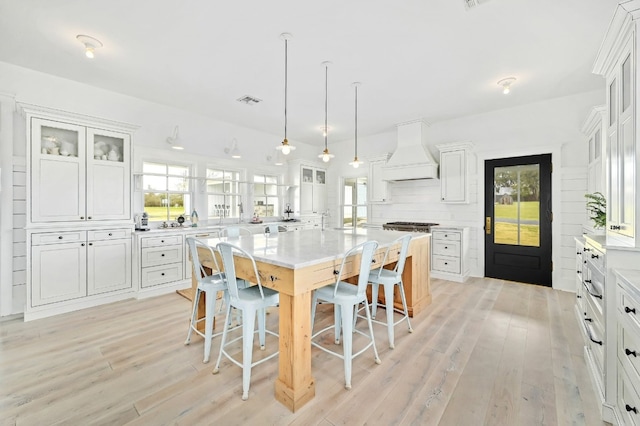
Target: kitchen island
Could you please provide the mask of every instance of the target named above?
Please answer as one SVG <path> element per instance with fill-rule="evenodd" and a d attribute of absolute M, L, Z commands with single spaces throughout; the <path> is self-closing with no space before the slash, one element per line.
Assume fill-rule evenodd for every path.
<path fill-rule="evenodd" d="M 369 240 L 377 240 L 380 246 L 374 257 L 377 266 L 382 262 L 386 248 L 398 238 L 406 234 L 402 232 L 366 229 L 354 231 L 332 230 L 308 230 L 264 236 L 260 234 L 235 238 L 212 238 L 203 240 L 212 247 L 223 240 L 239 246 L 254 256 L 263 285 L 278 291 L 280 295 L 279 320 L 279 375 L 275 385 L 275 398 L 294 412 L 315 396 L 315 383 L 311 371 L 311 323 L 310 318 L 312 290 L 334 282 L 335 278 L 334 271 L 339 269 L 342 255 L 352 247 Z M 415 315 L 431 303 L 429 272 L 429 258 L 430 234 L 415 234 L 411 242 L 403 276 L 404 284 L 410 315 Z M 240 276 L 254 282 L 255 278 L 241 273 L 251 270 L 246 259 L 236 257 L 236 268 Z M 359 258 L 355 256 L 346 266 L 344 278 L 357 276 Z M 398 255 L 394 249 L 387 260 L 387 267 L 393 267 Z"/>

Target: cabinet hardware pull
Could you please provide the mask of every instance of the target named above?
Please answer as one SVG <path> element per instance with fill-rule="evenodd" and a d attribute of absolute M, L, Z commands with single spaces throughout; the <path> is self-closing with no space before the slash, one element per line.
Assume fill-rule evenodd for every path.
<path fill-rule="evenodd" d="M 576 274 L 580 274 L 583 272 L 579 270 L 575 271 L 578 273 Z"/>
<path fill-rule="evenodd" d="M 592 342 L 602 346 L 603 342 L 600 340 L 596 340 L 590 336 L 589 337 L 589 338 Z"/>
<path fill-rule="evenodd" d="M 339 271 L 338 270 L 334 270 L 333 273 L 334 275 L 338 275 L 339 273 Z"/>
<path fill-rule="evenodd" d="M 93 218 L 90 216 L 88 216 L 87 219 L 90 220 Z"/>
<path fill-rule="evenodd" d="M 636 309 L 634 308 L 630 308 L 625 306 L 625 312 L 627 313 L 631 313 L 636 314 Z"/>
<path fill-rule="evenodd" d="M 590 318 L 585 318 L 584 320 L 588 322 L 592 322 L 592 319 Z"/>
<path fill-rule="evenodd" d="M 165 275 L 164 271 L 162 274 L 161 272 L 161 276 L 164 276 Z"/>
<path fill-rule="evenodd" d="M 163 257 L 166 255 L 163 253 L 160 255 Z"/>
<path fill-rule="evenodd" d="M 621 226 L 619 225 L 611 225 L 610 228 L 612 230 L 620 230 L 621 228 Z"/>
<path fill-rule="evenodd" d="M 448 246 L 443 247 L 446 249 L 448 249 Z"/>
<path fill-rule="evenodd" d="M 162 240 L 161 239 L 161 243 L 164 243 L 166 241 Z"/>
<path fill-rule="evenodd" d="M 583 252 L 587 252 L 591 250 L 590 249 L 585 247 L 584 249 L 583 247 Z"/>
<path fill-rule="evenodd" d="M 86 243 L 81 243 L 81 247 L 82 245 L 84 248 L 85 244 Z"/>
<path fill-rule="evenodd" d="M 110 233 L 109 232 L 108 236 L 112 236 L 114 234 Z"/>
<path fill-rule="evenodd" d="M 633 411 L 635 413 L 633 414 L 638 414 L 638 410 L 634 407 L 632 407 L 628 404 L 625 404 L 625 408 L 627 412 Z"/>
<path fill-rule="evenodd" d="M 599 255 L 593 254 L 591 256 L 592 259 L 597 258 L 599 258 Z"/>
<path fill-rule="evenodd" d="M 445 265 L 448 265 L 448 262 L 444 262 Z"/>
<path fill-rule="evenodd" d="M 94 244 L 92 243 L 87 244 L 90 246 L 91 246 Z"/>
<path fill-rule="evenodd" d="M 579 255 L 582 253 L 579 251 L 575 254 Z"/>
<path fill-rule="evenodd" d="M 575 296 L 578 298 L 582 298 L 583 297 L 579 295 Z"/>
<path fill-rule="evenodd" d="M 592 281 L 588 279 L 585 279 L 584 282 L 587 283 L 592 283 Z"/>
<path fill-rule="evenodd" d="M 62 240 L 63 238 L 63 236 L 59 236 L 58 239 Z"/>
<path fill-rule="evenodd" d="M 373 259 L 372 258 L 371 263 L 376 263 L 376 261 L 377 260 Z"/>
<path fill-rule="evenodd" d="M 84 216 L 81 216 L 80 219 L 83 220 L 84 220 Z"/>
<path fill-rule="evenodd" d="M 633 351 L 627 348 L 625 349 L 625 353 L 627 356 L 634 355 L 632 356 L 637 357 L 637 355 L 636 351 Z"/>

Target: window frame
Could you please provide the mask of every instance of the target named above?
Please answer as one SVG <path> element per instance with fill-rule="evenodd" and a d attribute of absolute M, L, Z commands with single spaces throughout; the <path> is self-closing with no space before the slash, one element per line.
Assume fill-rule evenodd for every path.
<path fill-rule="evenodd" d="M 174 162 L 173 161 L 149 159 L 150 160 L 142 160 L 141 187 L 142 185 L 142 206 L 144 211 L 147 211 L 146 198 L 146 194 L 166 194 L 167 199 L 170 200 L 172 195 L 182 195 L 183 203 L 183 214 L 188 215 L 190 210 L 192 210 L 195 202 L 193 181 L 194 177 L 194 165 L 190 163 Z M 162 177 L 166 178 L 165 185 L 166 190 L 148 189 L 144 187 L 145 177 Z M 155 215 L 149 214 L 149 222 L 172 222 L 171 209 L 171 204 L 167 202 L 166 209 L 166 216 L 163 218 L 159 218 Z M 185 179 L 187 188 L 185 191 L 174 190 L 170 189 L 170 179 L 177 179 Z M 144 171 L 147 164 L 158 166 L 164 166 L 166 173 L 156 173 Z M 186 175 L 169 174 L 170 167 L 180 168 L 184 168 L 188 171 Z"/>
<path fill-rule="evenodd" d="M 268 206 L 269 199 L 275 198 L 278 204 L 274 206 L 273 216 L 260 215 L 260 217 L 273 218 L 280 217 L 279 212 L 284 204 L 284 199 L 281 188 L 282 175 L 268 172 L 259 171 L 252 174 L 251 185 L 252 185 L 253 201 L 252 208 L 253 206 L 254 213 L 257 212 L 257 203 L 261 198 L 266 203 L 263 205 Z M 275 185 L 276 189 L 276 195 L 270 195 L 266 193 L 266 189 L 267 185 Z M 262 184 L 265 189 L 265 193 L 258 194 L 256 190 L 256 184 Z M 274 178 L 276 183 L 266 183 L 267 178 Z M 256 177 L 263 177 L 265 182 L 256 182 Z"/>
<path fill-rule="evenodd" d="M 364 224 L 368 223 L 370 213 L 368 208 L 369 206 L 369 180 L 367 176 L 353 176 L 351 177 L 343 177 L 341 180 L 342 183 L 341 188 L 341 202 L 340 206 L 341 224 L 342 227 L 346 227 L 345 222 L 345 208 L 351 208 L 352 222 L 350 227 L 355 229 L 358 228 L 358 208 L 364 209 L 365 213 L 365 220 L 361 223 Z M 357 191 L 352 194 L 352 203 L 346 203 L 346 182 L 349 180 L 355 180 L 355 187 L 357 188 L 360 181 L 362 180 L 367 187 L 366 196 L 363 204 L 357 204 Z"/>
<path fill-rule="evenodd" d="M 242 189 L 244 170 L 231 168 L 220 165 L 210 165 L 205 166 L 204 181 L 204 202 L 206 206 L 206 218 L 209 220 L 217 220 L 221 221 L 228 218 L 235 219 L 240 218 L 241 214 L 239 204 L 242 203 L 242 199 L 245 194 Z M 209 171 L 222 172 L 222 184 L 223 192 L 219 192 L 209 191 L 209 181 L 215 180 L 209 177 Z M 210 206 L 209 197 L 211 196 L 224 197 L 223 205 L 229 205 L 229 214 L 224 211 L 213 209 L 214 211 L 210 213 Z M 226 183 L 233 183 L 237 184 L 237 192 L 225 192 Z M 227 173 L 237 174 L 237 179 L 225 179 Z M 238 201 L 235 203 L 229 200 L 235 196 Z"/>

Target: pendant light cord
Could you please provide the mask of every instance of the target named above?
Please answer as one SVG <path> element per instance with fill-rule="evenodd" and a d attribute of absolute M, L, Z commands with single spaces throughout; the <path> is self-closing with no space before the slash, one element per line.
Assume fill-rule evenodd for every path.
<path fill-rule="evenodd" d="M 357 138 L 358 118 L 358 87 L 356 84 L 355 89 L 355 145 L 355 157 L 357 160 L 357 153 L 358 149 L 357 144 Z"/>
<path fill-rule="evenodd" d="M 326 64 L 325 69 L 325 119 L 324 128 L 325 150 L 329 149 L 328 148 L 327 142 L 328 134 L 327 119 L 328 111 L 328 67 Z"/>
<path fill-rule="evenodd" d="M 288 94 L 287 88 L 287 84 L 288 78 L 287 74 L 288 66 L 288 41 L 289 40 L 285 39 L 285 70 L 284 74 L 285 78 L 285 91 L 284 116 L 285 120 L 284 127 L 284 139 L 287 140 L 287 92 Z"/>

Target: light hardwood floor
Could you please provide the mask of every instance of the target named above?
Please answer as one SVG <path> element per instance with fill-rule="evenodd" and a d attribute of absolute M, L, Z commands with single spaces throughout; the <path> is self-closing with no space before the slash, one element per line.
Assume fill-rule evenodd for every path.
<path fill-rule="evenodd" d="M 342 360 L 313 348 L 312 366 L 316 382 L 316 398 L 294 414 L 273 399 L 274 383 L 277 373 L 277 359 L 253 368 L 249 401 L 241 401 L 241 369 L 224 360 L 219 375 L 211 375 L 221 338 L 214 338 L 211 363 L 203 364 L 202 338 L 194 337 L 190 346 L 184 346 L 191 303 L 175 294 L 140 301 L 130 300 L 28 323 L 17 320 L 0 322 L 0 425 L 120 425 L 209 425 L 341 425 L 603 425 L 582 354 L 581 337 L 573 310 L 574 295 L 541 287 L 474 277 L 464 284 L 432 280 L 433 304 L 411 321 L 415 332 L 409 334 L 404 323 L 396 327 L 396 349 L 389 350 L 384 326 L 374 325 L 382 365 L 375 365 L 371 351 L 354 360 L 353 389 L 345 391 Z M 316 330 L 333 319 L 330 305 L 319 306 Z M 277 322 L 277 309 L 267 316 L 272 328 Z M 276 347 L 276 340 L 267 340 L 267 352 Z M 322 339 L 331 344 L 331 335 Z"/>

